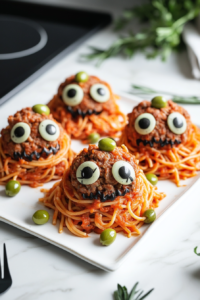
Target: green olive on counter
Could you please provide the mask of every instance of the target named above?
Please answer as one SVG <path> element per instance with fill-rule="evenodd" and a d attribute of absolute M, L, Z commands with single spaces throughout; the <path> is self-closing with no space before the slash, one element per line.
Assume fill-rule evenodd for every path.
<path fill-rule="evenodd" d="M 48 115 L 50 114 L 50 110 L 48 106 L 41 104 L 37 104 L 32 107 L 33 111 L 37 113 L 41 114 L 45 113 L 44 114 Z"/>
<path fill-rule="evenodd" d="M 76 82 L 87 82 L 89 78 L 88 74 L 86 72 L 82 71 L 80 72 L 78 72 L 75 76 L 75 78 Z"/>
<path fill-rule="evenodd" d="M 94 144 L 97 143 L 100 138 L 100 135 L 97 133 L 90 133 L 92 134 L 88 135 L 88 140 L 90 144 Z"/>
<path fill-rule="evenodd" d="M 100 243 L 105 246 L 108 246 L 114 242 L 116 238 L 116 231 L 113 229 L 109 228 L 107 229 L 106 229 L 101 233 L 100 238 Z"/>
<path fill-rule="evenodd" d="M 163 108 L 167 106 L 167 100 L 162 96 L 158 96 L 154 97 L 151 101 L 151 106 L 155 108 Z"/>
<path fill-rule="evenodd" d="M 156 218 L 156 214 L 155 210 L 151 209 L 149 209 L 145 211 L 143 215 L 143 217 L 147 217 L 146 218 L 144 221 L 144 223 L 148 223 L 147 224 L 154 222 Z"/>
<path fill-rule="evenodd" d="M 146 177 L 149 182 L 153 185 L 155 186 L 157 184 L 158 180 L 158 177 L 154 174 L 150 173 L 145 175 L 147 176 Z"/>
<path fill-rule="evenodd" d="M 7 196 L 12 197 L 18 194 L 21 188 L 21 185 L 19 181 L 14 180 L 10 180 L 6 185 L 5 190 Z"/>
<path fill-rule="evenodd" d="M 100 150 L 107 151 L 109 152 L 114 150 L 116 146 L 116 142 L 113 139 L 109 138 L 104 138 L 100 140 L 98 144 Z"/>
<path fill-rule="evenodd" d="M 35 224 L 40 225 L 42 225 L 48 222 L 49 218 L 49 213 L 47 211 L 43 210 L 40 210 L 36 211 L 33 215 L 32 220 L 33 220 Z"/>

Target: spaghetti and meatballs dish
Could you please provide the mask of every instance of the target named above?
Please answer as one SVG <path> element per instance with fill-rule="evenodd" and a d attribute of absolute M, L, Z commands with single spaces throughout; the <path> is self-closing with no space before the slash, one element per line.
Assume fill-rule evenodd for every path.
<path fill-rule="evenodd" d="M 44 105 L 36 105 L 32 108 L 25 108 L 13 115 L 8 117 L 8 126 L 1 131 L 0 144 L 0 184 L 6 184 L 10 179 L 17 180 L 22 184 L 26 184 L 32 187 L 36 187 L 51 180 L 60 179 L 68 165 L 74 156 L 73 152 L 70 148 L 71 143 L 70 139 L 63 129 L 53 118 L 49 113 L 48 107 Z"/>

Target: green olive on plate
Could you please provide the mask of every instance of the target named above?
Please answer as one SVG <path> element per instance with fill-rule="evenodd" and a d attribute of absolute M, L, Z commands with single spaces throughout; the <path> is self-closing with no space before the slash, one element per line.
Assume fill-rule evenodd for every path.
<path fill-rule="evenodd" d="M 149 173 L 145 175 L 147 176 L 146 177 L 149 182 L 153 185 L 155 186 L 156 185 L 158 181 L 158 178 L 155 174 Z"/>
<path fill-rule="evenodd" d="M 47 211 L 43 210 L 40 210 L 36 211 L 33 215 L 32 220 L 33 220 L 35 224 L 40 225 L 42 225 L 48 222 L 49 218 L 49 213 Z"/>
<path fill-rule="evenodd" d="M 167 100 L 162 96 L 158 96 L 154 97 L 151 101 L 151 106 L 155 108 L 159 108 L 157 109 L 163 108 L 167 106 Z"/>
<path fill-rule="evenodd" d="M 90 144 L 94 144 L 97 143 L 100 138 L 100 135 L 97 133 L 90 133 L 92 134 L 88 135 L 88 140 Z"/>
<path fill-rule="evenodd" d="M 101 233 L 100 238 L 100 243 L 105 246 L 108 246 L 114 242 L 116 238 L 116 231 L 114 229 L 110 228 L 106 229 Z"/>
<path fill-rule="evenodd" d="M 21 188 L 21 185 L 19 181 L 13 180 L 9 180 L 11 181 L 8 181 L 6 185 L 5 190 L 7 196 L 12 197 L 18 194 Z"/>
<path fill-rule="evenodd" d="M 149 209 L 145 211 L 143 215 L 143 217 L 147 217 L 146 218 L 144 221 L 144 223 L 148 223 L 147 224 L 154 222 L 156 218 L 156 213 L 154 209 Z"/>
<path fill-rule="evenodd" d="M 107 151 L 109 152 L 114 150 L 116 146 L 116 142 L 113 139 L 109 138 L 104 138 L 100 140 L 98 144 L 100 150 Z"/>
<path fill-rule="evenodd" d="M 50 110 L 48 106 L 41 104 L 37 104 L 32 107 L 33 111 L 39 114 L 44 114 L 48 115 L 50 114 Z"/>

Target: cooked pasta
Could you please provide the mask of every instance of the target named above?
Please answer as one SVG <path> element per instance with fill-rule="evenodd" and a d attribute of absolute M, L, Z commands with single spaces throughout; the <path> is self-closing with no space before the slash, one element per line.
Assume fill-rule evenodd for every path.
<path fill-rule="evenodd" d="M 100 234 L 105 228 L 113 228 L 118 232 L 123 232 L 129 237 L 140 234 L 140 229 L 145 219 L 142 214 L 149 208 L 156 208 L 165 195 L 157 192 L 157 188 L 152 185 L 146 178 L 142 170 L 138 168 L 135 158 L 128 152 L 126 147 L 122 145 L 122 148 L 116 148 L 111 152 L 100 151 L 97 146 L 89 145 L 89 149 L 84 149 L 74 160 L 71 166 L 66 170 L 61 182 L 57 182 L 50 190 L 41 190 L 46 195 L 39 200 L 46 206 L 54 210 L 53 222 L 55 226 L 59 220 L 59 233 L 63 232 L 63 227 L 67 227 L 70 232 L 79 237 L 88 237 L 88 234 L 93 231 Z M 124 162 L 128 162 L 130 169 L 133 167 L 135 174 L 135 179 L 128 184 L 123 185 L 116 181 L 111 174 L 113 167 L 116 162 L 120 162 L 123 169 Z M 86 162 L 86 168 L 90 168 L 88 162 L 95 162 L 100 171 L 100 176 L 95 183 L 88 185 L 84 185 L 84 179 L 82 184 L 77 180 L 82 180 L 77 177 L 77 166 L 83 168 Z M 112 187 L 109 186 L 109 182 L 112 182 Z"/>

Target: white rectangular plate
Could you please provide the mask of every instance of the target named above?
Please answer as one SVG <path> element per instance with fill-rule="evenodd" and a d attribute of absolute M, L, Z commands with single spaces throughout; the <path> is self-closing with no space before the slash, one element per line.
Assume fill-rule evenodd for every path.
<path fill-rule="evenodd" d="M 74 236 L 65 228 L 62 234 L 58 234 L 58 225 L 53 227 L 52 222 L 53 211 L 46 208 L 50 214 L 50 221 L 43 226 L 35 225 L 32 220 L 32 216 L 35 211 L 44 207 L 37 201 L 42 195 L 39 188 L 35 189 L 25 186 L 23 186 L 19 194 L 12 198 L 6 197 L 3 186 L 0 186 L 0 220 L 36 236 L 65 250 L 88 262 L 108 271 L 113 271 L 117 269 L 130 254 L 134 255 L 137 246 L 141 246 L 156 227 L 164 218 L 168 214 L 170 209 L 175 208 L 175 206 L 183 200 L 183 196 L 193 188 L 199 179 L 199 175 L 183 183 L 188 185 L 178 189 L 174 183 L 167 181 L 162 181 L 158 183 L 158 190 L 166 193 L 167 197 L 162 200 L 158 209 L 156 210 L 157 214 L 157 220 L 150 226 L 145 225 L 141 229 L 141 235 L 138 237 L 127 238 L 122 234 L 118 234 L 115 242 L 110 247 L 102 247 L 99 242 L 99 235 L 92 233 L 89 238 L 83 239 Z M 25 92 L 21 92 L 20 105 L 17 101 L 17 95 L 15 101 L 12 100 L 4 106 L 0 108 L 0 129 L 6 126 L 7 116 L 26 106 L 31 106 L 36 103 L 45 103 L 50 96 L 45 93 L 46 97 L 42 97 L 42 93 L 37 95 L 36 102 L 32 96 L 27 105 L 27 94 L 34 92 L 37 87 L 37 81 L 32 86 L 27 88 Z M 119 102 L 121 110 L 125 113 L 132 111 L 132 109 L 139 101 L 122 96 Z M 86 147 L 78 141 L 72 141 L 72 148 L 77 152 Z M 43 186 L 50 189 L 52 182 Z"/>

